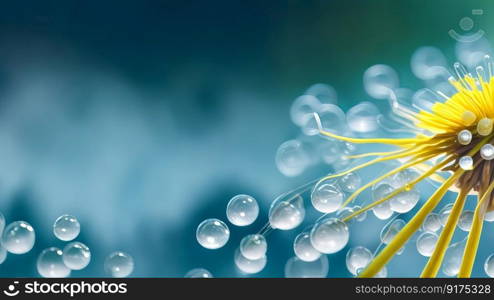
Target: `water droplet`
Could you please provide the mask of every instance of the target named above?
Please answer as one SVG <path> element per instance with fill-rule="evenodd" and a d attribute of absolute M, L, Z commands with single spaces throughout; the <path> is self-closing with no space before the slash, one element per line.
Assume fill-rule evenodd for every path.
<path fill-rule="evenodd" d="M 346 264 L 348 271 L 354 275 L 357 275 L 357 270 L 361 268 L 365 268 L 369 264 L 373 258 L 373 254 L 367 248 L 360 246 L 352 248 L 347 252 L 346 259 Z"/>
<path fill-rule="evenodd" d="M 345 114 L 338 105 L 330 104 L 323 104 L 319 106 L 317 111 L 323 130 L 335 133 L 339 133 L 345 128 L 346 124 L 346 119 Z M 319 134 L 319 128 L 316 120 L 313 114 L 308 116 L 306 122 L 303 124 L 302 129 L 303 133 L 310 136 Z"/>
<path fill-rule="evenodd" d="M 259 212 L 259 207 L 257 201 L 252 197 L 248 195 L 237 195 L 230 200 L 227 206 L 226 214 L 229 221 L 233 224 L 239 226 L 246 226 L 251 224 L 257 219 Z"/>
<path fill-rule="evenodd" d="M 42 277 L 49 278 L 60 278 L 69 277 L 71 270 L 63 263 L 63 253 L 60 249 L 53 247 L 46 249 L 42 251 L 37 260 L 37 268 L 38 272 Z"/>
<path fill-rule="evenodd" d="M 490 254 L 492 255 L 489 255 L 484 264 L 484 268 L 485 272 L 489 277 L 494 278 L 494 254 Z"/>
<path fill-rule="evenodd" d="M 314 188 L 311 194 L 311 201 L 314 208 L 319 211 L 325 213 L 331 213 L 339 209 L 343 201 L 344 195 L 339 187 L 334 180 L 326 180 L 317 184 Z"/>
<path fill-rule="evenodd" d="M 240 251 L 243 256 L 248 259 L 252 260 L 256 260 L 261 258 L 266 255 L 267 247 L 267 242 L 264 236 L 260 234 L 253 234 L 245 236 L 241 241 L 240 246 Z"/>
<path fill-rule="evenodd" d="M 196 268 L 187 272 L 184 277 L 187 278 L 213 278 L 213 275 L 208 270 L 201 268 Z"/>
<path fill-rule="evenodd" d="M 442 226 L 441 222 L 440 217 L 438 214 L 434 213 L 430 213 L 425 219 L 422 226 L 423 230 L 429 232 L 437 232 Z"/>
<path fill-rule="evenodd" d="M 494 220 L 494 211 L 488 211 L 490 212 L 486 212 L 484 219 L 485 221 L 489 222 L 493 222 Z"/>
<path fill-rule="evenodd" d="M 390 206 L 393 211 L 400 213 L 406 213 L 413 209 L 418 202 L 420 198 L 420 193 L 415 189 L 410 189 L 412 190 L 402 192 L 390 199 Z"/>
<path fill-rule="evenodd" d="M 459 166 L 464 170 L 472 170 L 473 168 L 473 158 L 470 156 L 462 156 L 459 160 Z"/>
<path fill-rule="evenodd" d="M 337 94 L 333 87 L 330 86 L 326 84 L 321 83 L 317 83 L 308 88 L 305 92 L 306 95 L 311 95 L 315 97 L 324 103 L 330 103 L 335 104 L 337 101 Z"/>
<path fill-rule="evenodd" d="M 120 251 L 112 252 L 105 260 L 104 265 L 105 272 L 111 276 L 117 278 L 121 278 L 129 276 L 133 272 L 134 266 L 134 261 L 132 257 L 128 254 Z"/>
<path fill-rule="evenodd" d="M 303 261 L 297 257 L 293 257 L 288 260 L 285 266 L 285 278 L 324 278 L 327 276 L 329 269 L 329 263 L 328 259 L 326 255 L 322 255 L 315 260 L 311 262 Z"/>
<path fill-rule="evenodd" d="M 276 153 L 275 159 L 276 165 L 279 171 L 284 175 L 288 177 L 293 177 L 301 174 L 306 168 L 310 164 L 311 160 L 307 152 L 304 148 L 302 143 L 297 140 L 289 140 L 280 145 Z"/>
<path fill-rule="evenodd" d="M 197 229 L 196 233 L 196 237 L 199 244 L 205 248 L 210 249 L 217 249 L 223 247 L 228 241 L 230 236 L 230 232 L 226 224 L 220 220 L 212 218 L 213 219 L 207 219 L 200 223 Z"/>
<path fill-rule="evenodd" d="M 351 108 L 347 113 L 347 122 L 350 129 L 354 131 L 363 133 L 370 132 L 377 130 L 379 126 L 377 122 L 377 119 L 380 114 L 379 110 L 373 103 L 369 102 L 363 102 Z"/>
<path fill-rule="evenodd" d="M 304 219 L 305 215 L 305 209 L 303 203 L 303 198 L 298 195 L 294 196 L 282 196 L 275 200 L 271 205 L 269 212 L 269 221 L 271 226 L 276 229 L 286 230 L 290 230 L 300 225 Z"/>
<path fill-rule="evenodd" d="M 375 206 L 372 210 L 374 214 L 378 219 L 382 220 L 386 220 L 390 218 L 393 214 L 394 212 L 391 208 L 389 201 L 387 201 Z"/>
<path fill-rule="evenodd" d="M 470 210 L 466 210 L 462 212 L 458 221 L 458 227 L 462 230 L 468 232 L 470 231 L 472 224 L 473 220 L 474 212 Z"/>
<path fill-rule="evenodd" d="M 406 224 L 403 220 L 399 219 L 394 219 L 389 222 L 385 225 L 381 231 L 380 236 L 381 242 L 385 244 L 389 244 L 393 239 L 401 230 Z"/>
<path fill-rule="evenodd" d="M 472 137 L 472 133 L 468 130 L 466 129 L 459 132 L 457 137 L 458 141 L 461 145 L 466 145 L 470 144 L 471 141 L 473 136 Z"/>
<path fill-rule="evenodd" d="M 17 221 L 12 223 L 5 227 L 4 231 L 2 235 L 2 246 L 9 252 L 15 254 L 23 254 L 29 252 L 33 248 L 35 241 L 35 232 L 33 228 L 29 223 L 22 221 Z"/>
<path fill-rule="evenodd" d="M 445 226 L 448 218 L 450 214 L 454 204 L 453 203 L 449 203 L 442 208 L 439 213 L 440 219 L 442 226 Z"/>
<path fill-rule="evenodd" d="M 363 211 L 365 212 L 360 213 L 353 218 L 358 222 L 362 222 L 366 219 L 367 215 L 367 211 Z M 358 205 L 352 208 L 353 212 L 356 212 L 362 209 L 362 207 Z"/>
<path fill-rule="evenodd" d="M 80 231 L 80 225 L 78 221 L 74 216 L 68 215 L 62 215 L 56 220 L 53 226 L 53 231 L 55 236 L 59 239 L 63 241 L 70 241 L 74 239 L 79 235 Z"/>
<path fill-rule="evenodd" d="M 294 251 L 297 257 L 302 260 L 305 261 L 309 262 L 314 261 L 320 257 L 321 253 L 314 248 L 311 243 L 310 238 L 310 234 L 307 232 L 302 232 L 295 238 L 293 248 L 294 246 Z"/>
<path fill-rule="evenodd" d="M 387 99 L 391 90 L 393 90 L 399 87 L 399 81 L 398 76 L 394 69 L 386 65 L 379 64 L 370 67 L 365 71 L 363 80 L 364 82 L 364 87 L 367 93 L 372 97 L 376 99 Z"/>
<path fill-rule="evenodd" d="M 321 104 L 317 98 L 312 95 L 303 95 L 295 99 L 290 109 L 290 115 L 292 120 L 297 126 L 302 126 L 306 123 L 308 119 L 313 113 L 318 111 L 318 109 Z"/>
<path fill-rule="evenodd" d="M 451 245 L 447 250 L 444 257 L 442 267 L 442 271 L 445 275 L 450 276 L 455 276 L 458 274 L 461 264 L 463 254 L 466 243 L 466 239 L 459 242 Z"/>
<path fill-rule="evenodd" d="M 429 258 L 432 254 L 435 248 L 438 238 L 438 237 L 435 233 L 427 232 L 423 232 L 418 238 L 416 242 L 416 246 L 419 253 L 424 256 Z"/>
<path fill-rule="evenodd" d="M 63 254 L 63 261 L 65 265 L 69 268 L 73 270 L 80 270 L 84 268 L 89 264 L 91 259 L 91 255 L 90 251 L 88 247 L 82 243 L 78 242 L 73 242 L 68 244 L 64 247 Z"/>
<path fill-rule="evenodd" d="M 494 146 L 490 144 L 486 144 L 481 148 L 480 152 L 481 156 L 484 160 L 490 160 L 494 159 Z"/>
<path fill-rule="evenodd" d="M 247 274 L 254 274 L 259 272 L 263 270 L 266 265 L 267 261 L 267 260 L 266 256 L 256 260 L 251 260 L 244 257 L 241 253 L 239 249 L 238 248 L 235 252 L 234 261 L 239 270 Z"/>
<path fill-rule="evenodd" d="M 388 272 L 386 266 L 385 266 L 373 277 L 376 278 L 386 278 L 388 276 Z"/>
<path fill-rule="evenodd" d="M 356 173 L 349 173 L 339 178 L 338 183 L 343 190 L 343 191 L 351 193 L 355 191 L 359 188 L 361 184 L 361 180 L 360 176 Z"/>
<path fill-rule="evenodd" d="M 421 47 L 414 52 L 411 59 L 411 67 L 412 71 L 417 78 L 424 80 L 430 80 L 443 75 L 447 73 L 446 65 L 447 63 L 446 59 L 443 53 L 438 49 L 434 47 L 426 46 L 425 47 Z"/>
<path fill-rule="evenodd" d="M 311 243 L 313 247 L 317 250 L 322 253 L 328 254 L 335 253 L 343 249 L 347 245 L 349 238 L 349 230 L 348 225 L 343 222 L 335 218 L 325 218 L 316 223 L 312 229 L 310 235 Z"/>

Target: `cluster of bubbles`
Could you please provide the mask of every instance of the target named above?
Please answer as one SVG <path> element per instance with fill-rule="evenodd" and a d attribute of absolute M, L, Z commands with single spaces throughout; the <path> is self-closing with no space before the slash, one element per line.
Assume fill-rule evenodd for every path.
<path fill-rule="evenodd" d="M 38 256 L 36 264 L 37 270 L 42 277 L 51 278 L 62 278 L 70 276 L 71 272 L 77 270 L 81 270 L 87 267 L 91 260 L 91 250 L 84 244 L 74 240 L 79 236 L 80 230 L 80 223 L 74 216 L 68 215 L 62 215 L 53 223 L 53 233 L 56 238 L 64 242 L 68 242 L 63 249 L 52 247 L 44 249 Z M 35 244 L 36 236 L 34 228 L 28 223 L 24 221 L 16 221 L 5 226 L 5 218 L 0 212 L 0 231 L 1 235 L 0 252 L 0 264 L 6 260 L 8 253 L 20 255 L 27 253 L 32 250 Z M 132 273 L 134 265 L 132 257 L 124 252 L 114 252 L 106 258 L 104 267 L 107 273 L 113 277 L 124 277 L 128 276 Z"/>
<path fill-rule="evenodd" d="M 341 169 L 349 165 L 351 161 L 345 157 L 355 152 L 355 146 L 348 143 L 327 139 L 310 139 L 309 137 L 317 135 L 319 130 L 314 113 L 319 115 L 323 129 L 335 133 L 348 135 L 369 133 L 377 130 L 380 112 L 376 105 L 368 101 L 362 102 L 349 109 L 346 113 L 337 105 L 337 95 L 334 89 L 326 84 L 319 83 L 310 87 L 300 96 L 294 100 L 290 109 L 290 116 L 293 123 L 301 129 L 302 137 L 286 141 L 279 146 L 275 156 L 276 165 L 279 171 L 286 176 L 291 177 L 300 175 L 309 167 L 321 161 L 337 169 Z"/>
<path fill-rule="evenodd" d="M 416 50 L 410 61 L 412 73 L 424 83 L 425 87 L 415 91 L 401 87 L 398 74 L 392 67 L 380 64 L 369 67 L 363 74 L 363 85 L 367 94 L 375 100 L 361 102 L 345 112 L 337 105 L 338 99 L 336 92 L 330 85 L 318 83 L 312 86 L 293 101 L 290 110 L 291 121 L 300 129 L 300 135 L 281 144 L 276 151 L 275 162 L 279 172 L 288 177 L 295 177 L 304 173 L 308 168 L 321 162 L 329 166 L 335 173 L 350 167 L 358 150 L 354 144 L 319 136 L 320 127 L 326 131 L 343 136 L 363 136 L 383 130 L 391 134 L 412 134 L 423 133 L 402 116 L 422 110 L 430 110 L 434 102 L 453 95 L 455 91 L 448 81 L 450 74 L 446 57 L 438 48 L 426 46 Z M 293 256 L 285 263 L 285 277 L 327 277 L 329 270 L 329 255 L 343 251 L 349 244 L 353 223 L 365 221 L 368 213 L 355 214 L 367 201 L 363 195 L 347 202 L 350 195 L 361 187 L 362 181 L 358 173 L 350 172 L 343 176 L 314 181 L 277 197 L 271 204 L 269 210 L 269 221 L 258 233 L 245 236 L 234 254 L 235 265 L 244 273 L 251 274 L 261 272 L 267 263 L 266 255 L 268 246 L 267 238 L 273 230 L 293 230 L 305 222 L 308 207 L 323 215 L 314 222 L 300 231 L 293 241 Z M 349 275 L 356 276 L 369 264 L 383 245 L 388 245 L 407 223 L 399 217 L 412 211 L 421 199 L 421 193 L 414 184 L 420 173 L 412 169 L 405 169 L 373 185 L 370 197 L 373 201 L 388 199 L 370 209 L 378 220 L 387 220 L 380 232 L 380 244 L 374 252 L 360 245 L 346 249 L 346 264 Z M 453 207 L 451 203 L 427 215 L 420 229 L 397 254 L 401 255 L 409 244 L 414 244 L 413 250 L 425 257 L 430 257 L 435 249 L 441 230 L 445 225 Z M 252 197 L 240 194 L 229 201 L 227 208 L 227 218 L 235 226 L 248 226 L 258 217 L 259 207 Z M 229 227 L 222 221 L 217 219 L 209 219 L 202 222 L 197 229 L 197 240 L 204 248 L 215 249 L 225 246 L 230 236 Z M 469 45 L 459 43 L 456 48 L 456 54 L 461 63 L 470 68 L 478 64 L 485 55 L 490 53 L 490 47 L 483 38 Z M 466 241 L 464 239 L 450 245 L 445 254 L 442 272 L 447 276 L 455 276 L 458 272 Z M 460 233 L 470 231 L 474 213 L 470 210 L 464 210 L 461 214 L 457 225 Z M 212 276 L 206 269 L 193 269 L 185 276 L 208 278 Z M 487 275 L 494 277 L 494 254 L 487 258 L 484 268 Z M 471 132 L 465 131 L 458 134 L 459 143 L 468 144 L 472 138 Z M 473 162 L 471 157 L 463 156 L 459 163 L 462 168 L 471 169 Z M 494 156 L 494 147 L 488 145 L 481 151 L 482 155 L 490 159 Z M 486 213 L 485 221 L 494 222 L 494 212 Z M 384 267 L 375 277 L 386 277 L 389 271 Z M 320 117 L 320 124 L 316 121 L 314 112 Z"/>

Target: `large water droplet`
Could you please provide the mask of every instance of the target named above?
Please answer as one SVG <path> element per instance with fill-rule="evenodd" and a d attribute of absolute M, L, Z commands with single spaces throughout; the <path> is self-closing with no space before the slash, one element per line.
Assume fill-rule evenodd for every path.
<path fill-rule="evenodd" d="M 257 219 L 259 212 L 259 207 L 257 201 L 252 197 L 248 195 L 237 195 L 230 200 L 227 206 L 226 212 L 228 220 L 233 224 L 239 226 L 246 226 L 251 224 Z"/>
<path fill-rule="evenodd" d="M 418 252 L 422 255 L 426 257 L 430 257 L 432 254 L 435 248 L 438 238 L 438 237 L 435 233 L 429 232 L 424 232 L 417 238 L 416 245 Z"/>
<path fill-rule="evenodd" d="M 287 195 L 282 195 L 272 203 L 269 212 L 269 221 L 271 226 L 276 229 L 286 230 L 290 230 L 300 225 L 304 219 L 305 215 L 305 210 L 302 197 L 298 195 L 293 196 Z"/>
<path fill-rule="evenodd" d="M 267 247 L 267 242 L 264 236 L 260 234 L 253 234 L 245 236 L 241 241 L 240 246 L 240 251 L 243 256 L 248 259 L 252 260 L 256 260 L 261 258 L 266 255 Z"/>
<path fill-rule="evenodd" d="M 337 219 L 333 218 L 325 218 L 316 223 L 311 231 L 310 236 L 311 242 L 313 247 L 320 252 L 328 254 L 335 253 L 341 250 L 345 247 L 348 242 L 349 238 L 349 230 L 347 224 Z"/>
<path fill-rule="evenodd" d="M 331 213 L 339 209 L 343 201 L 344 195 L 340 188 L 334 180 L 326 180 L 317 184 L 314 188 L 311 194 L 311 201 L 314 208 L 319 211 L 325 213 Z"/>
<path fill-rule="evenodd" d="M 220 220 L 212 218 L 213 219 L 207 219 L 200 223 L 197 229 L 196 233 L 196 237 L 199 244 L 205 248 L 210 249 L 217 249 L 222 247 L 228 242 L 230 234 L 228 227 L 225 223 Z"/>
<path fill-rule="evenodd" d="M 357 270 L 366 267 L 370 263 L 373 258 L 373 255 L 370 250 L 366 248 L 361 246 L 356 247 L 352 248 L 347 252 L 346 259 L 346 264 L 348 271 L 354 275 L 357 275 Z"/>
<path fill-rule="evenodd" d="M 319 258 L 322 254 L 314 248 L 311 243 L 310 238 L 310 233 L 306 232 L 302 232 L 295 238 L 293 247 L 295 253 L 298 258 L 304 261 L 310 262 L 315 260 Z"/>
<path fill-rule="evenodd" d="M 3 231 L 1 245 L 9 252 L 15 254 L 23 254 L 29 252 L 33 248 L 35 241 L 35 232 L 32 226 L 28 223 L 24 221 L 17 221 L 8 225 Z"/>
<path fill-rule="evenodd" d="M 329 264 L 328 259 L 326 255 L 322 255 L 315 260 L 311 262 L 303 261 L 297 257 L 293 257 L 288 260 L 285 266 L 285 277 L 290 278 L 324 278 L 327 276 L 329 269 Z"/>

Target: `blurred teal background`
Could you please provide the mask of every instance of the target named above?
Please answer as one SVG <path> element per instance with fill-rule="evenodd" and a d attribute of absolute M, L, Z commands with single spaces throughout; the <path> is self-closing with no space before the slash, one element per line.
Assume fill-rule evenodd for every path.
<path fill-rule="evenodd" d="M 474 20 L 489 39 L 494 23 L 494 3 L 490 1 L 413 0 L 403 1 L 316 1 L 312 0 L 260 1 L 21 1 L 0 3 L 0 185 L 0 210 L 9 221 L 24 220 L 32 224 L 37 234 L 36 248 L 26 255 L 10 255 L 0 269 L 0 276 L 37 276 L 35 263 L 38 252 L 49 246 L 64 246 L 52 235 L 51 226 L 59 215 L 67 213 L 77 216 L 82 226 L 80 241 L 91 247 L 93 259 L 89 267 L 72 276 L 103 276 L 103 259 L 109 253 L 120 248 L 134 256 L 136 266 L 133 276 L 181 277 L 193 267 L 206 267 L 216 276 L 237 276 L 233 261 L 233 252 L 241 237 L 260 228 L 265 220 L 270 201 L 277 195 L 325 171 L 324 167 L 294 179 L 285 178 L 276 169 L 274 155 L 279 144 L 297 135 L 299 129 L 290 122 L 288 111 L 293 99 L 314 83 L 328 83 L 337 89 L 340 106 L 345 110 L 359 102 L 369 99 L 362 86 L 362 74 L 369 66 L 379 63 L 389 64 L 398 71 L 402 87 L 417 88 L 422 84 L 410 73 L 409 62 L 413 51 L 424 45 L 438 46 L 454 62 L 454 43 L 447 31 L 458 26 L 458 21 L 476 8 L 484 9 L 484 15 Z M 202 249 L 195 240 L 195 228 L 204 218 L 217 217 L 225 220 L 225 208 L 229 198 L 240 193 L 252 194 L 261 203 L 261 218 L 249 228 L 232 228 L 232 237 L 227 246 L 217 251 Z M 267 268 L 256 276 L 283 276 L 284 261 L 293 255 L 288 233 L 276 232 L 272 237 Z M 418 275 L 426 258 L 411 255 L 398 261 L 403 267 L 389 270 L 396 276 Z M 330 276 L 347 276 L 343 255 L 330 257 Z M 375 247 L 378 240 L 375 234 L 368 242 Z M 483 276 L 479 266 L 474 274 Z"/>

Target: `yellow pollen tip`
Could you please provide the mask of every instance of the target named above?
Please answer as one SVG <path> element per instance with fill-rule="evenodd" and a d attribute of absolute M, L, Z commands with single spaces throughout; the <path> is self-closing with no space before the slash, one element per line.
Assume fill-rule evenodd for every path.
<path fill-rule="evenodd" d="M 486 136 L 490 134 L 493 130 L 493 120 L 488 118 L 484 118 L 480 120 L 477 125 L 477 130 L 478 134 L 482 136 Z"/>
<path fill-rule="evenodd" d="M 464 111 L 461 117 L 462 121 L 465 126 L 471 126 L 477 120 L 477 116 L 471 111 Z"/>

